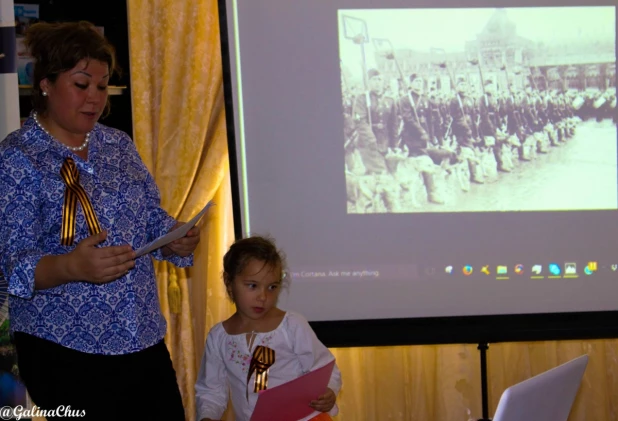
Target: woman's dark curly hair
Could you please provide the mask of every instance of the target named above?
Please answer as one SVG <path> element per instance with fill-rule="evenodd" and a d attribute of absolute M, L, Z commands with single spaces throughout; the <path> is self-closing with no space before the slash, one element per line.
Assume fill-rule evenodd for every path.
<path fill-rule="evenodd" d="M 59 74 L 72 69 L 82 60 L 95 60 L 108 64 L 111 79 L 112 73 L 118 71 L 114 47 L 97 30 L 93 24 L 85 21 L 79 22 L 55 23 L 41 22 L 34 24 L 27 29 L 25 39 L 25 44 L 34 59 L 33 91 L 32 98 L 34 110 L 42 115 L 46 112 L 47 102 L 41 91 L 40 84 L 42 80 L 47 79 L 54 84 Z M 108 115 L 110 110 L 110 103 L 108 99 L 103 115 Z"/>

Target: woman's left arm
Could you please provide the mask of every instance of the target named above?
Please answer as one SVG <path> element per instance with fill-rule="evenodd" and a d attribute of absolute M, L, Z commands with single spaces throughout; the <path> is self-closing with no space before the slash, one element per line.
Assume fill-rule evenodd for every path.
<path fill-rule="evenodd" d="M 187 257 L 193 254 L 200 240 L 200 231 L 198 226 L 195 226 L 189 230 L 185 236 L 168 244 L 162 248 L 162 256 L 167 257 L 172 255 L 176 255 L 182 257 Z M 184 224 L 183 222 L 177 222 L 175 226 L 169 231 L 172 231 L 178 228 Z"/>

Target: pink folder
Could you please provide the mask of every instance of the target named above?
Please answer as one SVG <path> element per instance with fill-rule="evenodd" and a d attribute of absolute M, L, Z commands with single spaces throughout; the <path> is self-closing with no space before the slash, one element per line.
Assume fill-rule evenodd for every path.
<path fill-rule="evenodd" d="M 296 421 L 308 416 L 314 412 L 314 409 L 309 406 L 310 402 L 325 393 L 334 367 L 335 362 L 334 360 L 321 368 L 315 370 L 284 384 L 268 389 L 260 393 L 252 416 L 250 421 Z"/>

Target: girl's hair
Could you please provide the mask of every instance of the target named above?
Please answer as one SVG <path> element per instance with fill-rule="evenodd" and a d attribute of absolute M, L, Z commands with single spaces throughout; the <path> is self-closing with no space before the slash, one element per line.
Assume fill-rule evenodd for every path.
<path fill-rule="evenodd" d="M 25 43 L 34 60 L 33 89 L 32 99 L 34 110 L 43 114 L 47 108 L 47 102 L 40 89 L 40 83 L 43 79 L 47 79 L 54 84 L 59 74 L 72 69 L 82 60 L 96 60 L 108 64 L 111 79 L 113 72 L 118 71 L 116 64 L 115 49 L 97 30 L 93 24 L 85 21 L 78 22 L 56 23 L 47 23 L 41 22 L 34 24 L 26 30 Z M 104 116 L 108 115 L 110 106 L 109 97 L 105 108 Z"/>
<path fill-rule="evenodd" d="M 252 236 L 234 242 L 223 258 L 223 278 L 226 286 L 229 286 L 236 276 L 244 270 L 248 262 L 253 259 L 263 262 L 264 266 L 268 266 L 274 269 L 280 267 L 282 287 L 286 287 L 289 283 L 289 279 L 287 265 L 284 253 L 276 247 L 274 239 L 261 236 Z"/>

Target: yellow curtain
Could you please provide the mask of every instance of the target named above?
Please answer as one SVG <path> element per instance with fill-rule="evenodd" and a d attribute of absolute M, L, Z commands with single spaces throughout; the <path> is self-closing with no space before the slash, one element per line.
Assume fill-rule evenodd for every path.
<path fill-rule="evenodd" d="M 188 270 L 176 268 L 164 262 L 155 264 L 161 306 L 168 325 L 166 340 L 175 368 L 188 419 L 193 421 L 195 412 L 194 391 L 198 360 L 203 347 L 205 326 L 202 321 L 221 317 L 225 310 L 216 311 L 218 299 L 208 300 L 206 282 L 215 283 L 217 263 L 209 260 L 208 256 L 217 256 L 230 244 L 224 243 L 231 238 L 227 213 L 230 209 L 227 153 L 217 4 L 216 0 L 185 1 L 171 0 L 128 0 L 128 7 L 132 105 L 135 143 L 145 163 L 153 175 L 161 191 L 162 205 L 171 215 L 182 221 L 190 218 L 210 200 L 218 202 L 201 226 L 202 240 L 196 252 L 194 267 Z M 171 311 L 168 296 L 169 281 L 177 279 L 181 299 L 178 313 Z"/>
<path fill-rule="evenodd" d="M 129 16 L 133 110 L 136 144 L 161 189 L 164 207 L 173 215 L 183 219 L 190 217 L 211 198 L 216 204 L 202 228 L 202 241 L 196 252 L 195 266 L 188 271 L 176 271 L 182 295 L 181 314 L 170 314 L 167 298 L 169 267 L 158 263 L 157 274 L 163 311 L 170 324 L 166 341 L 171 351 L 189 420 L 194 420 L 194 400 L 193 391 L 196 369 L 202 354 L 206 335 L 211 326 L 229 316 L 233 310 L 221 281 L 222 256 L 233 240 L 229 171 L 225 136 L 217 2 L 185 0 L 128 0 Z M 343 375 L 344 385 L 338 401 L 341 410 L 337 420 L 416 420 L 471 421 L 481 417 L 480 370 L 478 350 L 472 345 L 449 345 L 445 346 L 428 346 L 333 349 Z M 490 344 L 488 356 L 490 416 L 494 411 L 504 388 L 584 353 L 591 354 L 591 359 L 569 421 L 618 421 L 618 340 L 524 343 Z"/>
<path fill-rule="evenodd" d="M 412 420 L 475 421 L 482 417 L 479 350 L 474 345 L 445 345 L 396 347 L 333 349 L 343 375 L 344 387 L 339 397 L 340 413 L 337 420 Z M 595 340 L 591 341 L 565 341 L 489 344 L 488 355 L 489 417 L 493 416 L 501 395 L 505 388 L 584 354 L 590 355 L 589 364 L 568 421 L 618 421 L 618 340 Z"/>

